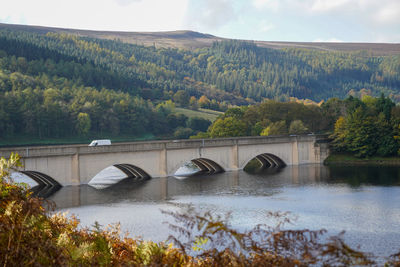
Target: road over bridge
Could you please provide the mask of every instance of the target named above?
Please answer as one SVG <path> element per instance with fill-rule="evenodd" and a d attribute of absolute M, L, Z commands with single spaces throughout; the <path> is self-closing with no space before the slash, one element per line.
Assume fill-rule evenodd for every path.
<path fill-rule="evenodd" d="M 155 141 L 121 143 L 117 143 L 110 146 L 104 146 L 90 147 L 86 145 L 68 145 L 21 147 L 9 147 L 0 149 L 0 156 L 9 157 L 11 152 L 16 152 L 22 156 L 23 166 L 22 172 L 38 180 L 48 181 L 48 176 L 62 185 L 70 185 L 87 184 L 90 180 L 107 167 L 114 166 L 121 170 L 129 177 L 143 178 L 152 177 L 164 177 L 172 175 L 184 164 L 191 161 L 202 170 L 213 172 L 230 171 L 243 169 L 250 160 L 256 158 L 266 167 L 281 167 L 287 165 L 295 165 L 311 163 L 322 163 L 329 153 L 326 136 L 315 135 L 252 137 L 209 139 Z"/>

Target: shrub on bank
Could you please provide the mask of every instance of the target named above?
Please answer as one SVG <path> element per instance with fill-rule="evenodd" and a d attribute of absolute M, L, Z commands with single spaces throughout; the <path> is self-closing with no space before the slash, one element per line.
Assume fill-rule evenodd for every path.
<path fill-rule="evenodd" d="M 170 243 L 157 243 L 130 238 L 126 235 L 121 237 L 119 225 L 103 229 L 97 224 L 91 229 L 79 227 L 79 220 L 59 213 L 51 215 L 47 211 L 52 208 L 52 204 L 42 199 L 34 197 L 22 186 L 12 184 L 9 180 L 9 171 L 19 165 L 19 155 L 13 155 L 10 160 L 1 159 L 0 194 L 0 265 L 5 266 L 27 266 L 31 265 L 58 266 L 151 266 L 156 265 L 175 266 L 306 266 L 313 264 L 330 266 L 367 265 L 374 264 L 372 256 L 352 249 L 344 243 L 340 235 L 332 237 L 321 243 L 321 237 L 327 231 L 293 230 L 285 230 L 281 227 L 290 221 L 288 214 L 270 213 L 269 217 L 280 222 L 275 226 L 260 225 L 249 231 L 239 232 L 230 227 L 227 218 L 215 217 L 211 213 L 199 214 L 190 209 L 182 213 L 164 212 L 175 218 L 177 224 L 170 227 L 178 232 L 178 237 L 170 236 Z M 393 256 L 391 264 L 400 264 L 400 254 Z"/>

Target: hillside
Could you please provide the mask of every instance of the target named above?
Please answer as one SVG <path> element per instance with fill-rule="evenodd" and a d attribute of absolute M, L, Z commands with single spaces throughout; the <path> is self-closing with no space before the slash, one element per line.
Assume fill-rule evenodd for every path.
<path fill-rule="evenodd" d="M 375 52 L 349 50 L 356 49 L 356 44 L 322 44 L 316 49 L 304 48 L 304 44 L 296 43 L 299 48 L 283 47 L 287 43 L 268 43 L 275 48 L 262 47 L 262 43 L 223 39 L 195 32 L 140 33 L 136 40 L 131 33 L 112 33 L 1 24 L 0 29 L 0 137 L 10 137 L 22 134 L 38 137 L 88 136 L 92 134 L 135 135 L 171 136 L 177 131 L 188 134 L 188 117 L 171 113 L 172 106 L 194 109 L 201 108 L 224 111 L 232 105 L 245 106 L 271 99 L 289 101 L 294 98 L 307 99 L 318 102 L 334 97 L 345 98 L 349 95 L 359 97 L 365 95 L 379 96 L 381 92 L 396 102 L 400 102 L 400 53 L 391 55 L 385 47 L 397 45 L 371 44 Z M 140 39 L 179 43 L 192 42 L 203 48 L 184 49 L 127 43 L 115 37 L 125 35 L 132 42 Z M 378 47 L 386 51 L 384 55 L 379 55 Z M 337 47 L 347 51 L 334 51 Z"/>
<path fill-rule="evenodd" d="M 191 49 L 211 47 L 214 41 L 220 41 L 226 39 L 216 36 L 190 31 L 149 32 L 131 32 L 99 31 L 70 29 L 36 26 L 31 26 L 0 23 L 0 28 L 7 28 L 13 30 L 17 30 L 32 31 L 38 33 L 44 34 L 48 32 L 63 33 L 95 38 L 113 40 L 119 40 L 126 43 L 148 46 L 155 46 L 159 48 L 178 48 Z M 324 51 L 354 51 L 363 50 L 377 56 L 399 54 L 400 52 L 400 44 L 392 43 L 354 43 L 312 42 L 290 42 L 268 41 L 255 41 L 255 44 L 261 47 L 276 49 L 289 48 L 295 48 L 314 49 Z"/>
<path fill-rule="evenodd" d="M 390 96 L 396 102 L 400 101 L 400 53 L 388 55 L 397 51 L 399 44 L 287 43 L 281 42 L 251 42 L 235 40 L 223 40 L 213 36 L 189 31 L 151 33 L 130 33 L 89 31 L 0 24 L 0 49 L 9 56 L 22 57 L 27 61 L 48 60 L 61 65 L 56 71 L 47 69 L 37 71 L 74 80 L 79 79 L 83 85 L 122 91 L 156 101 L 172 99 L 174 94 L 181 90 L 198 100 L 202 95 L 217 102 L 212 104 L 217 108 L 217 103 L 244 105 L 269 99 L 288 100 L 292 97 L 319 101 L 334 97 L 342 98 L 351 95 L 357 96 L 368 94 L 377 96 L 383 93 Z M 191 41 L 201 47 L 206 42 L 210 43 L 208 47 L 187 50 L 159 47 L 159 44 L 172 43 L 182 45 Z M 119 37 L 134 42 L 146 41 L 154 45 L 148 46 L 123 42 Z M 354 50 L 358 48 L 365 50 Z"/>

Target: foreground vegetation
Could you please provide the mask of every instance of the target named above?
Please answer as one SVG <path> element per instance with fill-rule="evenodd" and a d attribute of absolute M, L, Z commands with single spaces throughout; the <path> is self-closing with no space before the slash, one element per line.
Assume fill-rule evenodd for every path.
<path fill-rule="evenodd" d="M 42 199 L 33 197 L 23 186 L 13 184 L 9 177 L 10 171 L 20 165 L 18 155 L 11 155 L 9 160 L 2 158 L 0 164 L 0 262 L 1 266 L 30 266 L 34 265 L 81 266 L 152 266 L 156 265 L 171 266 L 306 266 L 314 264 L 328 266 L 366 266 L 375 264 L 373 256 L 353 249 L 344 243 L 341 235 L 326 238 L 326 230 L 315 231 L 305 230 L 286 230 L 285 225 L 291 221 L 290 215 L 282 213 L 269 213 L 268 217 L 279 222 L 276 226 L 260 225 L 246 232 L 239 232 L 231 228 L 227 218 L 216 217 L 209 213 L 199 214 L 190 209 L 182 213 L 164 212 L 175 218 L 176 224 L 170 228 L 177 231 L 178 237 L 171 236 L 168 242 L 157 243 L 130 238 L 126 235 L 121 237 L 119 225 L 103 229 L 96 223 L 92 229 L 79 227 L 79 220 L 74 217 L 67 218 L 65 214 L 50 214 L 48 211 L 52 204 Z M 400 254 L 391 256 L 387 263 L 394 266 L 400 264 Z"/>

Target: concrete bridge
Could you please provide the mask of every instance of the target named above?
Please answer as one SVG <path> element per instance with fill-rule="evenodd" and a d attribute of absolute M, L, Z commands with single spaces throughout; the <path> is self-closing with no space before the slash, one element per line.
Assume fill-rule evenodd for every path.
<path fill-rule="evenodd" d="M 295 165 L 311 163 L 322 163 L 329 153 L 326 136 L 312 135 L 293 136 L 253 137 L 211 139 L 153 141 L 141 142 L 119 143 L 108 146 L 90 147 L 86 145 L 68 145 L 0 148 L 0 156 L 9 157 L 11 152 L 15 152 L 22 156 L 23 166 L 22 172 L 36 180 L 46 183 L 52 183 L 53 179 L 62 185 L 70 185 L 87 184 L 90 180 L 107 167 L 114 166 L 121 170 L 129 177 L 143 178 L 152 177 L 163 177 L 174 175 L 178 168 L 191 161 L 202 170 L 212 172 L 230 171 L 243 169 L 250 160 L 256 158 L 266 167 L 281 167 L 287 165 Z"/>

